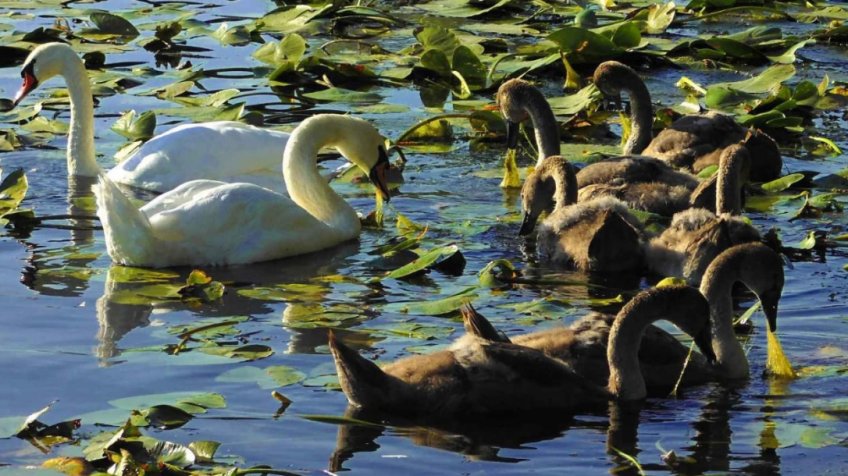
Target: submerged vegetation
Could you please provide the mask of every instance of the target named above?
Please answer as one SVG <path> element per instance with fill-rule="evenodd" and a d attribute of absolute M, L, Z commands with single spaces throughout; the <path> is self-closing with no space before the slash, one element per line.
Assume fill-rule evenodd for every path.
<path fill-rule="evenodd" d="M 0 100 L 0 222 L 6 227 L 3 242 L 24 244 L 25 252 L 5 248 L 3 280 L 17 275 L 26 289 L 0 297 L 0 302 L 34 313 L 29 321 L 15 320 L 4 333 L 14 335 L 39 318 L 38 332 L 49 333 L 54 314 L 66 313 L 98 324 L 95 369 L 79 369 L 69 355 L 90 357 L 91 351 L 63 344 L 49 351 L 86 389 L 6 392 L 15 399 L 0 416 L 0 475 L 34 465 L 68 474 L 297 474 L 325 466 L 311 454 L 298 457 L 295 442 L 280 454 L 278 430 L 264 428 L 266 422 L 291 424 L 298 438 L 339 430 L 328 470 L 339 471 L 354 453 L 372 451 L 383 432 L 382 418 L 350 411 L 339 417 L 343 400 L 327 349 L 327 329 L 379 361 L 440 348 L 462 332 L 458 309 L 466 303 L 490 307 L 493 322 L 508 330 L 527 330 L 592 310 L 615 312 L 642 284 L 550 270 L 535 260 L 532 246 L 515 237 L 521 221 L 516 190 L 537 156 L 529 130 L 517 156 L 503 152 L 507 128 L 492 99 L 500 83 L 520 76 L 541 85 L 559 122 L 563 156 L 584 164 L 618 152 L 629 126 L 589 80 L 596 64 L 613 58 L 637 69 L 655 95 L 655 130 L 681 115 L 708 109 L 731 114 L 741 124 L 762 129 L 776 139 L 786 160 L 780 179 L 752 185 L 744 207 L 770 244 L 798 264 L 786 273 L 789 316 L 780 331 L 795 369 L 783 354 L 775 334 L 744 336 L 753 370 L 771 369 L 785 378 L 752 376 L 753 390 L 710 389 L 700 421 L 724 424 L 709 442 L 709 424 L 696 425 L 696 440 L 666 432 L 679 452 L 694 448 L 691 456 L 646 453 L 638 454 L 635 419 L 610 409 L 607 446 L 592 457 L 607 456 L 610 470 L 686 472 L 752 470 L 758 464 L 780 472 L 779 452 L 791 447 L 828 454 L 848 442 L 844 389 L 848 351 L 827 336 L 845 321 L 846 222 L 842 213 L 848 188 L 846 109 L 848 102 L 848 8 L 838 3 L 693 0 L 688 3 L 602 0 L 587 2 L 493 0 L 258 2 L 145 2 L 77 2 L 0 0 L 0 93 L 9 99 Z M 10 99 L 19 82 L 18 68 L 35 44 L 65 41 L 84 58 L 97 104 L 97 139 L 109 153 L 98 161 L 108 169 L 172 123 L 233 120 L 285 130 L 316 112 L 347 112 L 366 117 L 407 154 L 399 196 L 369 216 L 361 243 L 306 257 L 240 268 L 151 270 L 109 265 L 88 183 L 68 182 L 68 196 L 50 189 L 65 183 L 63 150 L 67 133 L 68 92 L 49 83 L 14 109 Z M 494 461 L 534 459 L 501 457 L 497 450 L 557 437 L 570 425 L 596 433 L 598 419 L 540 424 L 531 431 L 516 423 L 509 438 L 485 427 L 420 428 L 395 420 L 392 435 Z M 354 169 L 335 174 L 334 186 L 362 211 L 372 208 L 371 191 Z M 35 338 L 7 344 L 11 365 L 26 367 Z M 795 344 L 807 307 L 828 320 Z M 636 215 L 653 232 L 668 225 L 667 219 L 644 212 Z M 731 466 L 730 432 L 746 444 Z M 647 410 L 654 420 L 696 419 L 684 409 L 672 418 Z M 69 417 L 50 416 L 81 394 Z M 459 472 L 468 468 L 442 464 L 441 470 Z M 19 439 L 38 451 L 20 451 Z M 757 308 L 741 316 L 741 329 Z M 720 445 L 724 460 L 709 453 Z M 276 468 L 253 465 L 274 460 Z M 742 421 L 730 431 L 732 415 Z"/>

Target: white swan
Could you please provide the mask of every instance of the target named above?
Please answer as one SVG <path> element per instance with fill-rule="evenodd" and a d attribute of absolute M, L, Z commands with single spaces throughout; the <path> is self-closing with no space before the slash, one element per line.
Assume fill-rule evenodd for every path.
<path fill-rule="evenodd" d="M 280 177 L 280 156 L 289 137 L 287 133 L 262 129 L 233 121 L 220 121 L 178 126 L 149 140 L 134 154 L 108 171 L 110 181 L 162 193 L 188 181 L 202 178 L 232 182 L 249 182 L 284 193 L 285 189 Z M 69 175 L 95 177 L 102 172 L 96 160 L 94 138 L 93 100 L 88 75 L 80 58 L 68 45 L 61 43 L 48 43 L 35 48 L 29 55 L 21 72 L 23 83 L 14 100 L 15 106 L 41 83 L 58 74 L 65 79 L 70 96 L 71 122 L 67 145 L 67 166 Z"/>
<path fill-rule="evenodd" d="M 159 267 L 183 265 L 223 265 L 249 263 L 308 253 L 329 247 L 359 236 L 360 222 L 355 210 L 331 188 L 319 173 L 316 163 L 318 150 L 325 146 L 333 147 L 367 173 L 384 198 L 389 199 L 386 177 L 389 164 L 383 138 L 371 124 L 364 120 L 349 116 L 324 114 L 314 116 L 302 122 L 293 132 L 283 154 L 282 167 L 289 196 L 247 183 L 227 183 L 209 180 L 191 181 L 159 196 L 138 210 L 107 177 L 101 176 L 99 185 L 95 186 L 99 216 L 104 229 L 108 254 L 114 261 L 125 265 Z"/>

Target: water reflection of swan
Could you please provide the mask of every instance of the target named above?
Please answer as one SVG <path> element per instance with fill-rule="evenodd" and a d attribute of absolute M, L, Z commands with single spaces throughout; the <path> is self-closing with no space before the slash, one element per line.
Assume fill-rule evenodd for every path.
<path fill-rule="evenodd" d="M 388 434 L 406 437 L 415 445 L 435 448 L 465 455 L 469 460 L 494 461 L 504 463 L 524 462 L 524 458 L 506 457 L 499 454 L 501 448 L 519 448 L 528 443 L 553 439 L 559 437 L 575 423 L 571 416 L 536 418 L 528 417 L 504 418 L 468 421 L 442 422 L 435 424 L 423 424 L 419 421 L 406 420 L 393 415 L 359 409 L 349 405 L 344 413 L 345 418 L 369 422 L 382 422 L 371 424 L 342 423 L 338 428 L 336 446 L 329 459 L 328 470 L 334 472 L 345 470 L 344 463 L 350 460 L 356 453 L 377 451 L 380 447 L 376 440 Z"/>
<path fill-rule="evenodd" d="M 117 267 L 113 266 L 108 270 L 103 295 L 97 299 L 95 308 L 98 323 L 97 344 L 94 353 L 101 365 L 109 365 L 109 360 L 121 354 L 118 343 L 122 337 L 135 328 L 145 327 L 151 323 L 149 319 L 154 307 L 149 304 L 137 304 L 123 302 L 120 296 L 131 293 L 133 288 L 140 287 L 139 283 L 132 283 L 122 282 L 113 278 Z"/>
<path fill-rule="evenodd" d="M 244 296 L 237 291 L 246 288 L 245 282 L 253 286 L 275 286 L 292 283 L 300 283 L 313 277 L 335 274 L 359 248 L 357 243 L 350 243 L 333 249 L 331 253 L 324 253 L 319 257 L 314 254 L 245 266 L 221 268 L 210 271 L 212 278 L 229 284 L 228 290 L 221 300 L 191 309 L 192 313 L 199 317 L 224 317 L 236 315 L 260 316 L 274 312 L 279 307 L 273 303 Z M 93 352 L 103 365 L 121 355 L 120 340 L 133 329 L 149 325 L 151 313 L 186 310 L 188 305 L 178 300 L 158 300 L 143 289 L 153 284 L 165 282 L 175 285 L 182 283 L 191 270 L 187 268 L 176 270 L 177 276 L 155 280 L 133 277 L 131 268 L 114 265 L 107 270 L 103 296 L 97 299 L 96 310 L 99 328 L 97 336 L 98 343 Z M 317 345 L 326 345 L 326 331 L 323 327 L 313 328 L 287 328 L 291 335 L 288 351 L 298 353 L 314 353 Z M 327 290 L 313 297 L 317 305 L 326 300 L 331 288 L 317 283 L 314 289 Z"/>
<path fill-rule="evenodd" d="M 101 255 L 94 250 L 96 221 L 90 218 L 94 216 L 92 185 L 97 181 L 93 178 L 83 177 L 74 177 L 67 180 L 66 209 L 67 217 L 66 224 L 55 224 L 51 221 L 49 225 L 41 225 L 45 228 L 50 227 L 69 230 L 69 240 L 69 244 L 58 248 L 45 248 L 42 244 L 32 242 L 27 239 L 22 240 L 32 254 L 27 259 L 27 265 L 22 269 L 21 283 L 42 295 L 67 296 L 81 296 L 89 286 L 89 280 L 97 271 L 92 265 Z"/>

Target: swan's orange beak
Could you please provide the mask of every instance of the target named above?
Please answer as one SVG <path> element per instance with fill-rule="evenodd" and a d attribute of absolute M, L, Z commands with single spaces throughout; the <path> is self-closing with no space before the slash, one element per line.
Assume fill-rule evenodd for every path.
<path fill-rule="evenodd" d="M 371 169 L 369 173 L 369 179 L 379 191 L 383 199 L 387 202 L 390 200 L 390 193 L 388 185 L 388 180 L 387 176 L 390 165 L 387 153 L 384 147 L 380 146 L 378 150 L 378 161 Z"/>
<path fill-rule="evenodd" d="M 33 72 L 32 63 L 29 63 L 21 72 L 21 76 L 23 80 L 21 88 L 17 92 L 13 101 L 13 107 L 18 105 L 28 94 L 38 86 L 38 81 Z"/>

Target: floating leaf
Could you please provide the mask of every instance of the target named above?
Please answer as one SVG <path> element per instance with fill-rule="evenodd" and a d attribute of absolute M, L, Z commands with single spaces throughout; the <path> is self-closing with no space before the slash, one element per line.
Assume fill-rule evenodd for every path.
<path fill-rule="evenodd" d="M 2 182 L 0 182 L 0 217 L 18 208 L 25 196 L 28 188 L 28 182 L 23 169 L 17 169 L 3 178 Z"/>
<path fill-rule="evenodd" d="M 111 127 L 112 130 L 132 141 L 141 141 L 149 139 L 153 137 L 156 126 L 156 116 L 154 112 L 150 111 L 144 112 L 136 118 L 136 114 L 135 110 L 130 110 L 122 115 Z"/>
<path fill-rule="evenodd" d="M 593 61 L 597 62 L 614 58 L 625 51 L 608 38 L 597 33 L 581 28 L 567 26 L 548 35 L 547 39 L 555 43 L 563 53 L 567 54 L 571 63 L 581 63 Z"/>
<path fill-rule="evenodd" d="M 247 366 L 239 366 L 220 375 L 216 378 L 216 381 L 233 383 L 254 382 L 264 389 L 272 389 L 286 386 L 301 382 L 306 378 L 305 374 L 287 366 L 273 366 L 262 369 L 257 367 Z"/>
<path fill-rule="evenodd" d="M 556 114 L 563 115 L 573 115 L 585 110 L 589 109 L 594 105 L 602 98 L 602 94 L 594 84 L 589 84 L 573 94 L 566 96 L 561 96 L 549 98 L 549 103 Z"/>
<path fill-rule="evenodd" d="M 199 409 L 201 414 L 204 408 L 226 408 L 226 402 L 222 394 L 216 393 L 176 392 L 171 393 L 149 394 L 112 400 L 107 403 L 116 408 L 127 410 L 141 409 L 146 408 L 153 404 L 164 404 L 171 405 L 186 409 L 183 405 L 189 405 Z"/>
<path fill-rule="evenodd" d="M 504 174 L 501 183 L 499 184 L 501 188 L 521 188 L 521 180 L 516 160 L 516 149 L 509 149 L 504 160 Z"/>
<path fill-rule="evenodd" d="M 221 443 L 215 441 L 201 440 L 189 443 L 188 447 L 194 454 L 198 462 L 211 462 L 214 460 L 214 456 Z"/>
<path fill-rule="evenodd" d="M 837 156 L 842 154 L 842 150 L 831 140 L 825 137 L 817 136 L 809 136 L 806 138 L 815 141 L 821 144 L 822 146 L 821 148 L 825 154 Z"/>
<path fill-rule="evenodd" d="M 386 310 L 392 312 L 408 313 L 414 315 L 428 315 L 432 316 L 448 314 L 456 311 L 465 303 L 473 302 L 478 296 L 477 291 L 478 287 L 468 287 L 454 294 L 444 298 L 438 299 L 431 299 L 420 301 L 412 301 L 392 303 L 386 306 Z"/>
<path fill-rule="evenodd" d="M 193 415 L 178 407 L 162 404 L 164 405 L 155 405 L 142 412 L 142 415 L 149 421 L 150 425 L 160 428 L 169 429 L 181 427 L 193 418 Z"/>
<path fill-rule="evenodd" d="M 801 240 L 797 246 L 800 249 L 809 250 L 817 248 L 818 238 L 818 233 L 815 231 L 809 231 L 805 237 L 805 238 Z"/>
<path fill-rule="evenodd" d="M 462 45 L 454 50 L 451 63 L 453 70 L 460 73 L 472 91 L 487 88 L 487 70 L 474 52 L 468 46 Z"/>
<path fill-rule="evenodd" d="M 205 301 L 212 301 L 220 299 L 223 295 L 225 291 L 224 285 L 218 281 L 214 281 L 204 272 L 200 270 L 193 270 L 188 277 L 186 281 L 186 285 L 178 289 L 177 292 L 182 298 L 187 299 L 196 298 Z"/>
<path fill-rule="evenodd" d="M 432 249 L 421 255 L 418 259 L 387 274 L 385 278 L 397 279 L 409 276 L 423 271 L 432 267 L 439 262 L 443 261 L 460 252 L 458 245 L 450 245 Z"/>
<path fill-rule="evenodd" d="M 97 27 L 99 31 L 103 33 L 133 38 L 140 34 L 138 30 L 127 20 L 117 15 L 102 11 L 98 11 L 90 14 L 90 19 Z"/>
<path fill-rule="evenodd" d="M 235 359 L 248 361 L 264 359 L 274 354 L 273 349 L 269 346 L 257 344 L 248 344 L 240 346 L 209 346 L 196 348 L 197 351 L 211 355 L 223 356 Z"/>
<path fill-rule="evenodd" d="M 650 34 L 659 34 L 664 32 L 671 24 L 674 19 L 676 6 L 674 2 L 669 2 L 665 4 L 653 4 L 648 7 L 648 12 L 646 26 L 646 31 Z"/>
<path fill-rule="evenodd" d="M 374 103 L 379 102 L 382 98 L 381 94 L 370 92 L 362 92 L 349 90 L 341 88 L 335 87 L 316 92 L 304 93 L 303 96 L 316 101 L 339 102 L 343 102 L 356 104 L 369 103 Z"/>
<path fill-rule="evenodd" d="M 451 76 L 451 66 L 447 56 L 443 51 L 436 49 L 427 49 L 421 56 L 419 60 L 419 65 L 420 67 L 436 73 L 441 77 L 446 78 Z"/>
<path fill-rule="evenodd" d="M 656 283 L 655 287 L 658 288 L 666 287 L 683 286 L 687 285 L 686 280 L 678 277 L 666 277 Z"/>
<path fill-rule="evenodd" d="M 513 264 L 509 261 L 505 259 L 499 259 L 490 262 L 478 273 L 479 283 L 485 287 L 495 287 L 500 286 L 507 282 L 509 282 L 516 276 L 516 270 Z"/>
<path fill-rule="evenodd" d="M 777 193 L 786 190 L 796 183 L 804 179 L 804 175 L 800 173 L 796 173 L 781 177 L 770 182 L 765 183 L 761 185 L 762 189 L 771 193 Z"/>
<path fill-rule="evenodd" d="M 224 45 L 245 45 L 251 42 L 252 39 L 250 30 L 246 26 L 242 25 L 231 27 L 224 21 L 212 35 L 216 39 Z"/>

